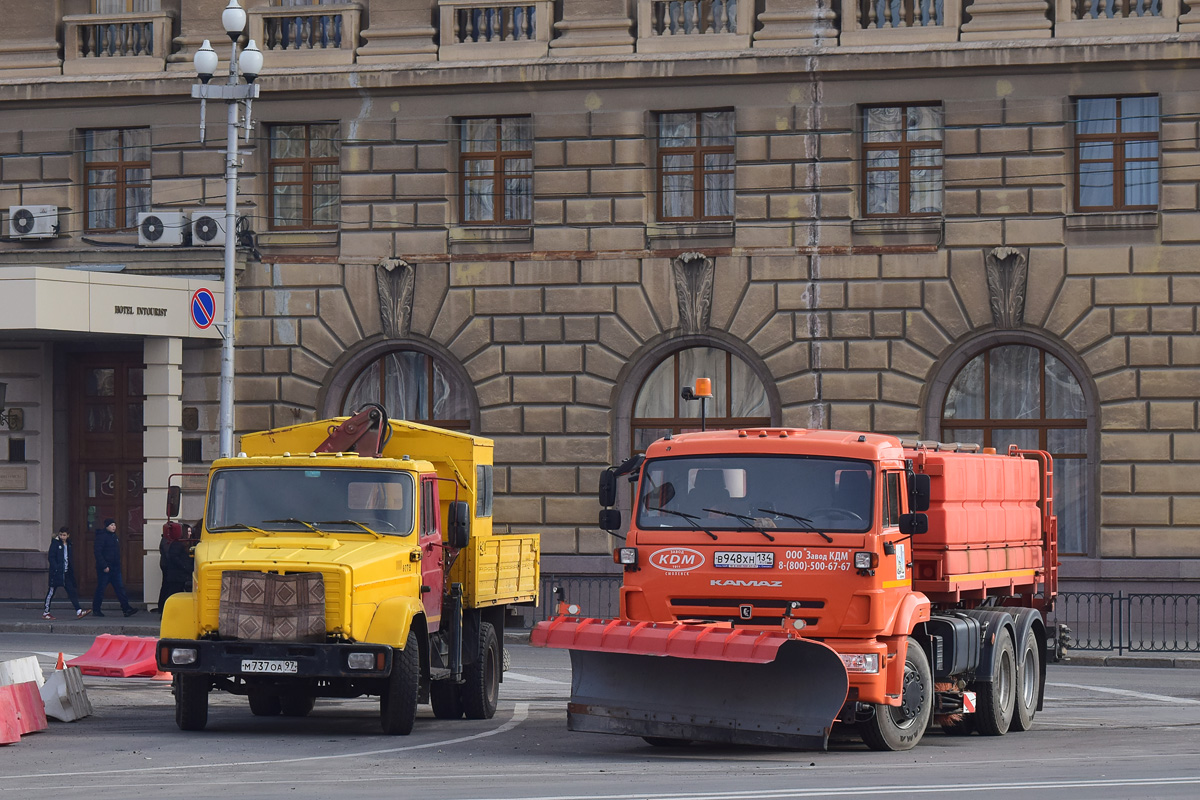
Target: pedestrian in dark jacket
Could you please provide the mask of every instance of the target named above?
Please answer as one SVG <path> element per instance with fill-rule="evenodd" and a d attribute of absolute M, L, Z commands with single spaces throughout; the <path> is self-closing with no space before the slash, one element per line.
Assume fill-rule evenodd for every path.
<path fill-rule="evenodd" d="M 97 616 L 104 616 L 101 610 L 105 587 L 111 583 L 118 601 L 126 617 L 136 614 L 137 610 L 130 605 L 121 576 L 120 548 L 116 533 L 116 521 L 110 518 L 104 521 L 104 527 L 96 529 L 94 547 L 97 577 L 97 587 L 93 599 L 93 613 Z"/>
<path fill-rule="evenodd" d="M 50 612 L 51 603 L 58 587 L 64 587 L 75 610 L 75 618 L 82 618 L 91 612 L 80 607 L 74 574 L 75 554 L 70 545 L 70 532 L 68 526 L 62 526 L 51 543 L 48 552 L 49 573 L 47 593 L 44 606 L 43 618 L 50 620 L 56 619 Z"/>
<path fill-rule="evenodd" d="M 160 547 L 160 566 L 163 578 L 159 598 L 159 610 L 161 614 L 165 601 L 171 594 L 188 591 L 193 569 L 193 561 L 190 548 L 196 543 L 192 539 L 192 527 L 186 524 L 178 527 L 173 525 L 165 528 Z"/>

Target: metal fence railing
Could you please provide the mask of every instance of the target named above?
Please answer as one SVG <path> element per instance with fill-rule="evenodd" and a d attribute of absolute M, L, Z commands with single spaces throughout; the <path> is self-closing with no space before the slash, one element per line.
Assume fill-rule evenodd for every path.
<path fill-rule="evenodd" d="M 1200 594 L 1142 593 L 1118 593 L 1092 592 L 1060 592 L 1047 621 L 1051 624 L 1065 624 L 1071 631 L 1068 651 L 1114 651 L 1118 653 L 1185 653 L 1200 652 Z M 596 575 L 542 574 L 538 606 L 516 608 L 527 627 L 554 616 L 556 588 L 561 588 L 566 601 L 580 606 L 580 615 L 597 618 L 611 618 L 618 614 L 621 574 Z"/>

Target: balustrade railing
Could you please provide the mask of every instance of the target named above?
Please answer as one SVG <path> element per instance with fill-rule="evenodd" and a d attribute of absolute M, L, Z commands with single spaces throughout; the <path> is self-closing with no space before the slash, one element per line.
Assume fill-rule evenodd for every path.
<path fill-rule="evenodd" d="M 540 57 L 548 53 L 554 6 L 553 0 L 535 0 L 531 2 L 496 2 L 492 0 L 439 0 L 441 44 L 438 56 L 443 60 L 471 60 Z"/>
<path fill-rule="evenodd" d="M 360 3 L 342 3 L 305 6 L 265 7 L 249 9 L 249 38 L 254 39 L 265 55 L 264 62 L 268 68 L 325 64 L 353 64 L 355 51 L 358 46 L 362 11 Z"/>
<path fill-rule="evenodd" d="M 118 71 L 135 72 L 164 70 L 171 41 L 173 16 L 167 11 L 105 15 L 95 14 L 67 16 L 63 18 L 64 28 L 64 74 L 83 74 L 96 71 Z M 113 62 L 101 65 L 100 60 Z"/>
<path fill-rule="evenodd" d="M 712 50 L 750 48 L 755 24 L 755 3 L 751 0 L 639 0 L 637 8 L 638 18 L 638 34 L 637 49 L 642 52 L 684 52 L 694 50 Z"/>
<path fill-rule="evenodd" d="M 1056 0 L 1056 16 L 1055 37 L 1137 34 L 1142 33 L 1168 33 L 1177 31 L 1180 12 L 1180 0 Z"/>
<path fill-rule="evenodd" d="M 891 43 L 925 43 L 958 41 L 962 12 L 963 0 L 841 0 L 843 27 L 840 43 L 850 45 L 865 45 Z"/>

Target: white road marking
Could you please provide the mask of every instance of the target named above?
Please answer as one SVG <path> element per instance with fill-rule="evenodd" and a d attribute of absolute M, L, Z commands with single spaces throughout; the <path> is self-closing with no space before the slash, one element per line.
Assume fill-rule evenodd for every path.
<path fill-rule="evenodd" d="M 543 684 L 566 685 L 570 683 L 562 681 L 544 678 L 512 672 L 504 672 L 504 680 L 513 680 L 519 682 Z"/>
<path fill-rule="evenodd" d="M 491 730 L 471 735 L 399 747 L 335 754 L 279 759 L 244 761 L 105 770 L 59 772 L 6 776 L 4 780 L 21 779 L 89 776 L 188 770 L 208 770 L 224 768 L 298 763 L 337 759 L 356 758 L 447 746 L 481 739 L 504 733 L 517 727 L 527 719 L 529 708 L 528 703 L 516 703 L 512 717 L 507 722 Z M 5 786 L 0 791 L 10 791 L 9 787 Z"/>
<path fill-rule="evenodd" d="M 1133 697 L 1158 702 L 1183 705 L 1200 705 L 1200 700 L 1184 698 L 1105 687 L 1067 683 L 1046 683 L 1047 686 L 1062 688 L 1070 688 L 1101 693 Z"/>

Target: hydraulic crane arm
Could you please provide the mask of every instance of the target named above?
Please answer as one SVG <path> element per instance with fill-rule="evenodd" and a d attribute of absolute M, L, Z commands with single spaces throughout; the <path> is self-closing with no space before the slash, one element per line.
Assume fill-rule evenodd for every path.
<path fill-rule="evenodd" d="M 365 457 L 380 457 L 391 433 L 386 410 L 378 404 L 367 404 L 354 415 L 339 425 L 331 427 L 327 437 L 314 451 L 323 453 L 340 452 L 356 452 Z"/>

